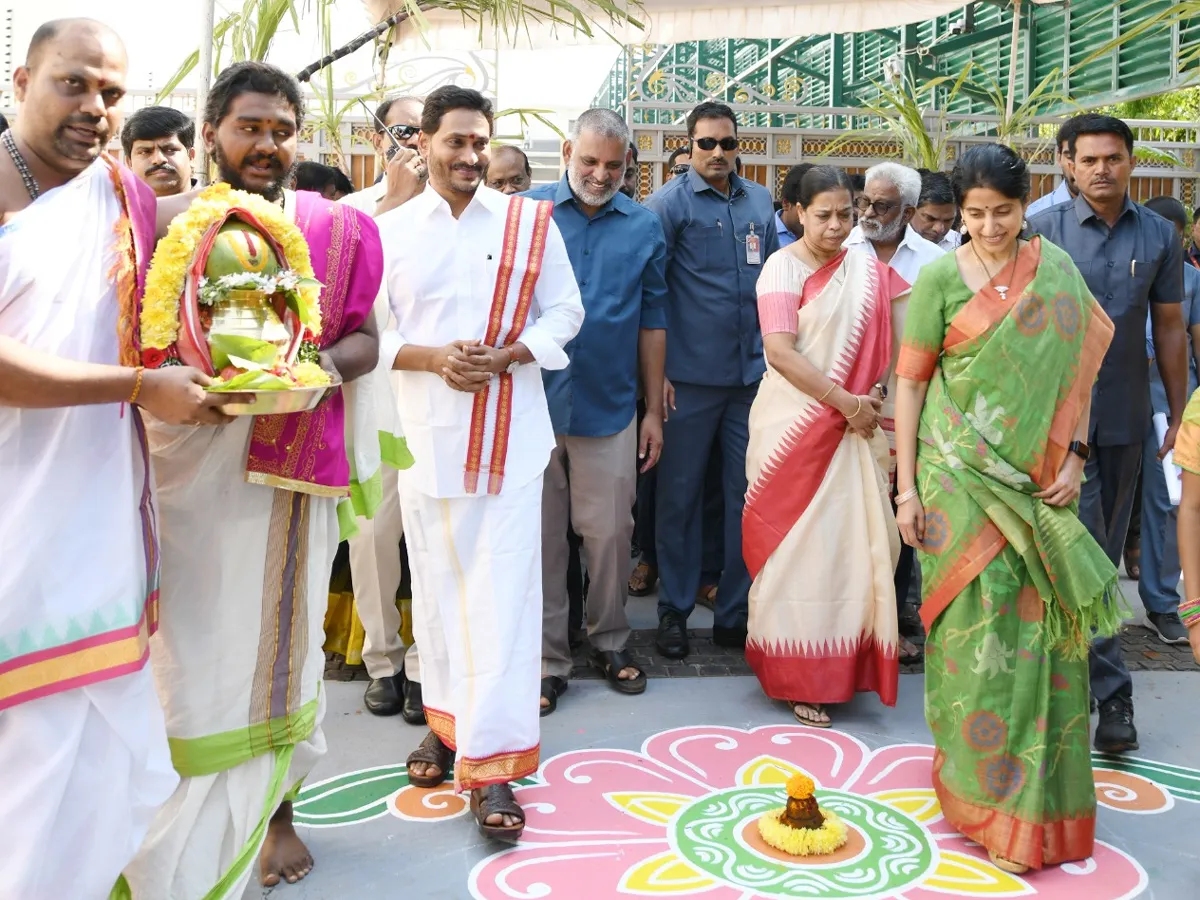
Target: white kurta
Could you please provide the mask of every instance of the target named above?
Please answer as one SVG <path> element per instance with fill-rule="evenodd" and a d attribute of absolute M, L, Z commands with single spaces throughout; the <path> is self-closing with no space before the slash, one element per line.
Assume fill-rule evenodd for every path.
<path fill-rule="evenodd" d="M 171 767 L 163 718 L 145 662 L 148 573 L 140 505 L 146 485 L 145 460 L 135 429 L 136 413 L 117 404 L 47 409 L 0 409 L 0 682 L 0 898 L 105 898 L 141 841 L 157 807 L 178 782 Z M 106 164 L 100 160 L 67 184 L 47 192 L 0 229 L 0 335 L 53 357 L 118 365 L 118 296 L 112 277 L 115 227 L 122 211 Z"/>
<path fill-rule="evenodd" d="M 414 466 L 400 474 L 401 500 L 414 578 L 414 627 L 421 650 L 423 697 L 430 726 L 448 746 L 458 749 L 455 784 L 460 790 L 513 780 L 536 771 L 538 762 L 541 595 L 540 562 L 541 478 L 555 444 L 539 368 L 563 369 L 569 361 L 563 349 L 582 325 L 583 306 L 561 235 L 550 220 L 527 322 L 515 339 L 528 347 L 538 364 L 519 367 L 512 380 L 511 431 L 500 493 L 487 494 L 488 472 L 474 495 L 464 477 L 475 396 L 450 389 L 437 374 L 401 371 L 399 389 L 400 419 L 415 460 Z M 387 259 L 387 285 L 397 329 L 381 336 L 381 356 L 392 361 L 403 344 L 439 347 L 457 340 L 482 340 L 487 332 L 505 238 L 510 198 L 482 186 L 457 220 L 444 200 L 432 188 L 377 220 Z M 522 230 L 511 284 L 521 284 L 532 238 Z M 498 416 L 489 412 L 484 440 L 486 467 Z M 529 200 L 524 202 L 523 223 L 532 219 L 536 207 Z"/>

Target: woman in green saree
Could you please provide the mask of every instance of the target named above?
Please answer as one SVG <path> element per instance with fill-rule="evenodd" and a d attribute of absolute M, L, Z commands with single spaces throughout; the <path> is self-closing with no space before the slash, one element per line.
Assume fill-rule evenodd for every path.
<path fill-rule="evenodd" d="M 952 177 L 968 234 L 962 248 L 924 267 L 912 291 L 897 373 L 896 422 L 898 524 L 904 540 L 918 551 L 923 574 L 923 617 L 926 627 L 926 715 L 936 746 L 932 779 L 946 820 L 987 850 L 996 866 L 1017 873 L 1091 856 L 1096 806 L 1090 759 L 1087 648 L 1094 632 L 1114 634 L 1121 619 L 1116 570 L 1074 514 L 1083 471 L 1092 386 L 1113 333 L 1110 322 L 1066 253 L 1041 238 L 1020 239 L 1030 180 L 1025 163 L 1011 149 L 993 143 L 972 148 L 959 160 Z"/>

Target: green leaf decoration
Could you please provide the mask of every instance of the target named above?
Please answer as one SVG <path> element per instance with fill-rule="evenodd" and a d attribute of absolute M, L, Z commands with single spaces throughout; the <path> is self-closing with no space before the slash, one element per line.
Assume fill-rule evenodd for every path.
<path fill-rule="evenodd" d="M 210 333 L 209 342 L 213 358 L 214 368 L 218 371 L 229 365 L 233 358 L 248 361 L 256 367 L 267 368 L 274 364 L 278 351 L 277 346 L 269 342 L 244 336 L 221 333 Z"/>
<path fill-rule="evenodd" d="M 334 827 L 362 823 L 387 814 L 389 800 L 398 791 L 408 785 L 407 768 L 402 765 L 391 765 L 358 771 L 304 787 L 294 806 L 295 823 L 309 827 Z"/>
<path fill-rule="evenodd" d="M 1092 753 L 1092 762 L 1096 766 L 1140 776 L 1156 783 L 1169 792 L 1176 799 L 1200 804 L 1200 770 L 1161 762 L 1116 755 Z"/>
<path fill-rule="evenodd" d="M 207 386 L 206 390 L 213 392 L 258 391 L 281 390 L 289 390 L 295 386 L 282 378 L 264 371 L 255 370 L 241 373 L 224 382 L 215 382 Z"/>

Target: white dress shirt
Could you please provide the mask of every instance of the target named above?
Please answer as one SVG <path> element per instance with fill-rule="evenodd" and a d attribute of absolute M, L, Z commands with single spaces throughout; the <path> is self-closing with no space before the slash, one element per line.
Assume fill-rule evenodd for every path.
<path fill-rule="evenodd" d="M 385 280 L 397 329 L 381 335 L 381 355 L 391 362 L 405 344 L 440 347 L 457 340 L 482 340 L 486 333 L 501 253 L 509 196 L 481 186 L 457 220 L 444 199 L 432 188 L 376 219 L 385 252 Z M 543 473 L 555 444 L 540 369 L 564 369 L 570 360 L 563 348 L 580 330 L 585 313 L 572 267 L 560 232 L 551 219 L 529 317 L 517 340 L 527 346 L 537 364 L 520 366 L 513 378 L 512 422 L 503 489 L 518 489 Z M 416 463 L 401 475 L 413 489 L 433 497 L 465 497 L 464 474 L 474 395 L 450 389 L 438 374 L 401 370 L 398 397 L 401 425 Z"/>
<path fill-rule="evenodd" d="M 373 217 L 379 200 L 386 194 L 387 183 L 386 175 L 376 183 L 359 191 L 346 195 L 339 201 Z"/>
<path fill-rule="evenodd" d="M 926 264 L 944 255 L 945 251 L 935 244 L 923 238 L 910 226 L 906 226 L 905 234 L 888 265 L 900 275 L 910 286 L 914 284 L 921 268 Z M 866 252 L 877 257 L 874 244 L 866 237 L 860 225 L 853 228 L 844 245 L 850 251 Z"/>
<path fill-rule="evenodd" d="M 945 252 L 952 252 L 962 245 L 962 233 L 952 227 L 936 245 Z"/>

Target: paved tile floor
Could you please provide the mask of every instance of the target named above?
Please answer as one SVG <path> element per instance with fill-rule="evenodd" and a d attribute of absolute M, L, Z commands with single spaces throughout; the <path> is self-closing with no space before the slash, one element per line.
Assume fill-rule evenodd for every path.
<path fill-rule="evenodd" d="M 1101 777 L 1110 803 L 1099 811 L 1097 854 L 1089 863 L 1007 881 L 971 847 L 947 833 L 929 799 L 927 733 L 922 714 L 922 676 L 903 676 L 898 707 L 888 710 L 869 696 L 836 710 L 834 732 L 795 727 L 785 706 L 766 700 L 753 677 L 653 679 L 643 697 L 620 697 L 597 680 L 575 680 L 555 714 L 542 720 L 544 786 L 523 789 L 531 825 L 519 850 L 493 858 L 503 847 L 486 843 L 453 796 L 404 789 L 401 763 L 424 733 L 397 718 L 373 718 L 361 709 L 362 682 L 329 682 L 325 731 L 329 747 L 298 810 L 305 821 L 324 826 L 301 829 L 318 862 L 305 882 L 268 891 L 251 886 L 245 900 L 333 900 L 347 896 L 463 900 L 619 900 L 630 896 L 738 900 L 792 896 L 902 898 L 906 900 L 985 896 L 1027 896 L 1101 900 L 1138 897 L 1157 900 L 1193 900 L 1200 858 L 1194 836 L 1200 825 L 1200 773 L 1187 767 L 1199 764 L 1200 716 L 1180 714 L 1195 707 L 1200 679 L 1186 672 L 1137 672 L 1135 678 L 1142 746 L 1136 757 L 1149 763 Z M 860 874 L 848 880 L 822 875 L 813 894 L 746 886 L 756 877 L 788 869 L 777 861 L 757 859 L 745 840 L 730 837 L 729 846 L 760 864 L 712 875 L 715 857 L 698 844 L 696 834 L 720 834 L 721 823 L 693 821 L 714 807 L 696 800 L 721 790 L 750 803 L 755 793 L 782 796 L 780 783 L 797 765 L 812 773 L 852 822 L 868 794 L 887 798 L 899 836 L 872 835 L 858 859 Z M 905 854 L 873 889 L 862 888 L 868 867 Z M 798 892 L 815 870 L 789 876 Z M 692 832 L 686 840 L 678 834 L 691 817 Z M 873 834 L 870 816 L 861 819 L 864 834 Z"/>

